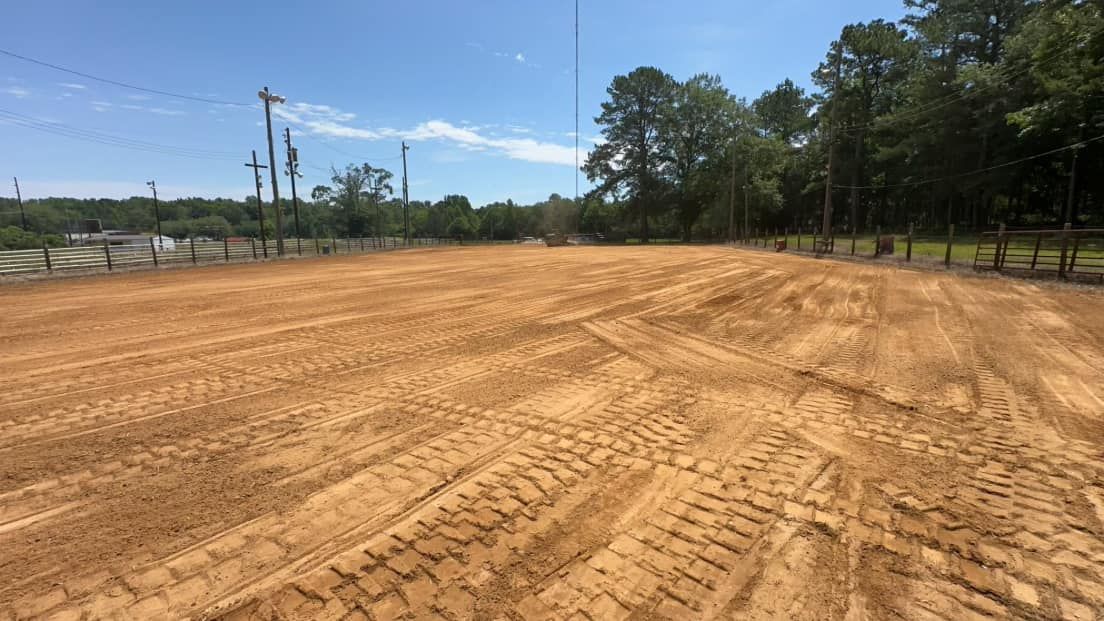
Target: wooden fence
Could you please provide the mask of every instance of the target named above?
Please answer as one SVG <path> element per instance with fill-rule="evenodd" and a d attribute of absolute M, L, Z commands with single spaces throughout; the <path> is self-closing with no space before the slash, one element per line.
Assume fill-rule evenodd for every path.
<path fill-rule="evenodd" d="M 81 270 L 112 270 L 187 264 L 208 264 L 222 262 L 249 261 L 277 258 L 277 244 L 274 239 L 263 243 L 257 240 L 233 241 L 204 241 L 186 240 L 159 248 L 151 238 L 150 244 L 124 245 L 99 244 L 70 247 L 7 251 L 0 252 L 0 275 L 12 275 Z M 418 238 L 410 240 L 410 246 L 405 246 L 401 237 L 373 237 L 369 238 L 284 239 L 285 256 L 337 255 L 392 250 L 407 247 L 421 247 L 455 244 L 455 240 L 444 238 Z"/>

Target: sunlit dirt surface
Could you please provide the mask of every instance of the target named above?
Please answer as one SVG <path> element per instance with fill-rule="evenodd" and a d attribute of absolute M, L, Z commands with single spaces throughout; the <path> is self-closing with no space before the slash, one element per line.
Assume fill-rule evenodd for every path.
<path fill-rule="evenodd" d="M 484 618 L 489 619 L 880 619 L 1097 618 L 1104 606 L 1104 298 L 1098 291 L 715 247 L 532 247 L 446 249 L 90 277 L 0 286 L 0 618 L 221 617 L 236 619 Z"/>

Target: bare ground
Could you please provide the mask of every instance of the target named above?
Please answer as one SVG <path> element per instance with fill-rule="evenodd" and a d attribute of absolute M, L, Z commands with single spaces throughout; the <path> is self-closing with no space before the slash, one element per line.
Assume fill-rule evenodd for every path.
<path fill-rule="evenodd" d="M 1104 297 L 1094 292 L 713 247 L 513 248 L 439 250 L 42 282 L 0 289 L 0 618 L 204 618 L 773 619 L 1104 618 L 1104 423 Z"/>

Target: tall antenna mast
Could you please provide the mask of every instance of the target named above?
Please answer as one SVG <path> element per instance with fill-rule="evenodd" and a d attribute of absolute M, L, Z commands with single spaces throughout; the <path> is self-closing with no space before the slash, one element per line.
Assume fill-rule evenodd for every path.
<path fill-rule="evenodd" d="M 579 29 L 578 6 L 578 0 L 575 3 L 575 131 L 574 135 L 575 139 L 575 197 L 577 201 L 579 197 Z"/>

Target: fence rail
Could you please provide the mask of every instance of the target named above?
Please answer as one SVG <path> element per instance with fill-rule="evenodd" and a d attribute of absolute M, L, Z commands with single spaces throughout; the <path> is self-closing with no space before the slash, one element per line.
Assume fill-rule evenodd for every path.
<path fill-rule="evenodd" d="M 187 264 L 204 264 L 251 261 L 278 257 L 276 240 L 216 241 L 200 241 L 189 240 L 161 247 L 153 244 L 99 245 L 7 251 L 0 251 L 0 275 L 13 275 L 82 270 L 112 270 Z M 409 246 L 405 246 L 401 237 L 374 237 L 370 238 L 284 239 L 285 256 L 311 256 L 355 254 L 392 250 L 408 247 L 414 248 L 456 244 L 455 240 L 444 238 L 411 238 Z"/>
<path fill-rule="evenodd" d="M 1057 276 L 1061 278 L 1104 281 L 1104 229 L 1073 229 L 1068 227 L 1064 229 L 1032 230 L 1004 230 L 982 233 L 979 238 L 975 255 L 974 268 L 978 270 L 1007 271 Z"/>

